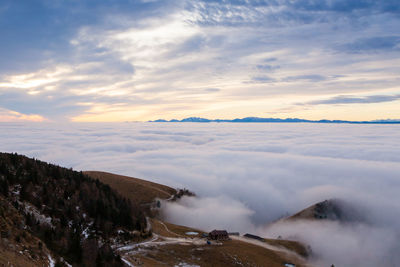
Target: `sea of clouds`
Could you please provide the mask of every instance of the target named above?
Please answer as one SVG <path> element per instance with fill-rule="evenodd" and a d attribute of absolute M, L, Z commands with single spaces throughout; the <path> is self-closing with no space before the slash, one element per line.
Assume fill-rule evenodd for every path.
<path fill-rule="evenodd" d="M 280 235 L 285 238 L 300 240 L 311 246 L 316 266 L 396 266 L 400 259 L 400 187 L 400 125 L 388 125 L 309 124 L 305 123 L 293 124 L 264 123 L 256 124 L 210 123 L 117 123 L 101 124 L 2 123 L 0 127 L 0 152 L 15 152 L 78 170 L 101 170 L 146 179 L 179 188 L 187 188 L 196 193 L 197 198 L 184 198 L 176 204 L 164 204 L 164 215 L 168 221 L 208 230 L 219 228 L 244 233 L 248 232 L 274 238 Z M 269 227 L 265 225 L 284 216 L 292 214 L 317 202 L 332 198 L 339 198 L 345 200 L 364 213 L 365 221 L 360 223 L 316 222 L 279 223 Z"/>

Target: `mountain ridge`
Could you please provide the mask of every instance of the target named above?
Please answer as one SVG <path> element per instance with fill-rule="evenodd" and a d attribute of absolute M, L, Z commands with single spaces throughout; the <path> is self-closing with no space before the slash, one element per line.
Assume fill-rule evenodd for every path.
<path fill-rule="evenodd" d="M 339 124 L 400 124 L 400 119 L 383 119 L 367 121 L 361 121 L 339 120 L 330 120 L 326 119 L 316 120 L 311 120 L 295 118 L 287 118 L 283 119 L 279 118 L 270 118 L 252 117 L 248 117 L 232 119 L 210 119 L 198 117 L 190 117 L 179 120 L 175 119 L 168 120 L 162 119 L 152 120 L 147 122 L 184 122 L 207 123 L 215 122 L 220 123 L 319 123 L 328 124 L 332 123 Z"/>

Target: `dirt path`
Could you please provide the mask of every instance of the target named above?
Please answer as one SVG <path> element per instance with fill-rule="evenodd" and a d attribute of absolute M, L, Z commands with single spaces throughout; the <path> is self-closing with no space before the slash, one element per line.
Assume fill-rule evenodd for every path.
<path fill-rule="evenodd" d="M 168 228 L 166 224 L 161 221 L 158 220 L 158 224 L 159 222 L 162 226 L 163 224 L 163 226 L 167 232 L 173 235 L 175 235 L 179 237 L 183 237 L 183 236 L 177 233 L 173 232 Z"/>
<path fill-rule="evenodd" d="M 182 245 L 187 244 L 202 245 L 206 245 L 206 240 L 199 238 L 193 238 L 185 237 L 174 232 L 169 229 L 167 225 L 160 221 L 158 221 L 165 229 L 169 233 L 179 237 L 168 237 L 160 235 L 154 233 L 151 239 L 138 243 L 133 243 L 123 246 L 116 248 L 117 251 L 121 253 L 121 258 L 125 263 L 129 262 L 129 266 L 136 266 L 130 261 L 129 261 L 128 257 L 141 252 L 141 248 L 147 248 L 160 246 L 165 245 L 170 245 L 177 244 Z M 149 229 L 151 229 L 151 222 L 149 218 L 146 218 Z"/>

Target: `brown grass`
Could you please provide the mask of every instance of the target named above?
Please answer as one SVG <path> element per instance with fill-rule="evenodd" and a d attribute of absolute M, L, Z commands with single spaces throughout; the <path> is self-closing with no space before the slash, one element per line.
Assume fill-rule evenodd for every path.
<path fill-rule="evenodd" d="M 293 263 L 297 266 L 306 266 L 305 262 L 297 257 L 294 257 L 259 246 L 237 240 L 231 240 L 227 241 L 223 241 L 221 245 L 208 245 L 204 246 L 188 245 L 180 245 L 176 244 L 157 247 L 141 255 L 134 255 L 138 260 L 144 263 L 144 266 L 172 266 L 184 262 L 191 264 L 196 264 L 202 266 L 268 266 L 272 267 L 277 266 L 283 266 L 284 263 Z M 205 232 L 199 230 L 184 226 L 177 225 L 152 219 L 153 232 L 165 237 L 191 237 L 184 233 L 191 231 L 198 232 L 200 235 Z M 276 247 L 282 247 L 288 250 L 296 253 L 303 257 L 307 257 L 307 252 L 304 246 L 294 241 L 271 239 L 265 239 L 265 242 Z M 168 230 L 164 227 L 167 226 Z"/>
<path fill-rule="evenodd" d="M 83 172 L 91 177 L 100 181 L 108 185 L 115 190 L 124 197 L 129 199 L 140 204 L 150 203 L 156 198 L 167 199 L 172 195 L 176 193 L 176 190 L 170 187 L 160 184 L 136 178 L 125 176 L 113 174 L 105 172 L 91 171 Z"/>
<path fill-rule="evenodd" d="M 285 219 L 286 220 L 290 220 L 288 221 L 305 219 L 310 220 L 315 220 L 314 214 L 315 206 L 316 205 L 313 205 L 309 207 Z"/>
<path fill-rule="evenodd" d="M 303 257 L 307 257 L 308 255 L 307 249 L 301 244 L 299 242 L 287 240 L 277 239 L 264 239 L 266 243 L 278 247 L 282 247 L 288 249 L 289 251 L 293 251 L 297 253 L 299 255 Z"/>
<path fill-rule="evenodd" d="M 159 220 L 155 219 L 151 219 L 152 227 L 154 233 L 167 237 L 201 237 L 201 235 L 205 232 L 200 230 L 184 226 L 182 226 L 166 222 L 162 222 Z M 188 235 L 187 236 L 186 232 L 198 232 L 199 234 L 198 236 Z"/>
<path fill-rule="evenodd" d="M 171 231 L 168 231 L 163 224 L 159 220 L 155 219 L 150 219 L 152 226 L 153 233 L 166 237 L 180 237 L 180 235 L 175 233 Z"/>
<path fill-rule="evenodd" d="M 274 251 L 251 244 L 235 240 L 231 240 L 222 242 L 222 245 L 207 245 L 203 246 L 189 245 L 181 245 L 177 244 L 171 245 L 163 245 L 148 251 L 142 254 L 133 256 L 145 264 L 143 266 L 173 266 L 183 262 L 190 264 L 194 264 L 202 266 L 256 266 L 281 267 L 286 263 L 290 262 L 295 264 L 300 267 L 305 267 L 305 264 L 296 259 L 290 259 Z"/>

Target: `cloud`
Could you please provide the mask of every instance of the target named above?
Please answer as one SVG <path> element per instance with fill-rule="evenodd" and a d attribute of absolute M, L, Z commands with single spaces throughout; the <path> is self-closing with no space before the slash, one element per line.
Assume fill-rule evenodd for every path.
<path fill-rule="evenodd" d="M 328 78 L 321 75 L 316 74 L 312 74 L 310 75 L 306 75 L 292 76 L 286 77 L 282 80 L 285 82 L 302 81 L 315 82 L 324 81 Z"/>
<path fill-rule="evenodd" d="M 375 227 L 363 224 L 352 224 L 344 225 L 337 222 L 320 222 L 298 221 L 299 222 L 275 225 L 266 231 L 272 236 L 300 240 L 308 243 L 313 250 L 315 256 L 310 261 L 316 266 L 329 266 L 333 264 L 336 266 L 364 266 L 368 267 L 381 266 L 395 266 L 400 259 L 396 253 L 393 253 L 393 249 L 398 249 L 398 233 L 387 228 Z"/>
<path fill-rule="evenodd" d="M 256 66 L 257 69 L 265 71 L 272 71 L 280 68 L 280 66 L 276 66 L 267 64 L 260 64 Z"/>
<path fill-rule="evenodd" d="M 367 104 L 376 103 L 389 102 L 396 101 L 400 99 L 400 95 L 374 95 L 362 97 L 353 96 L 345 95 L 340 95 L 342 96 L 337 96 L 329 99 L 313 101 L 306 103 L 311 105 L 330 104 L 355 104 L 353 103 L 362 104 Z"/>
<path fill-rule="evenodd" d="M 68 4 L 43 0 L 34 3 L 9 1 L 2 3 L 0 25 L 4 41 L 0 45 L 0 92 L 14 97 L 1 107 L 23 113 L 35 113 L 54 120 L 138 120 L 156 119 L 159 115 L 170 119 L 188 116 L 209 116 L 211 110 L 216 114 L 236 114 L 244 99 L 250 108 L 237 115 L 241 117 L 265 113 L 265 108 L 276 113 L 275 103 L 287 103 L 290 95 L 313 99 L 329 94 L 334 95 L 379 92 L 397 86 L 399 69 L 395 52 L 398 48 L 399 9 L 394 1 L 238 1 L 195 1 L 185 0 L 163 1 L 106 1 L 102 2 L 80 1 Z M 217 88 L 212 97 L 200 88 Z M 315 115 L 322 110 L 308 110 Z M 346 74 L 347 79 L 334 78 Z M 380 108 L 388 111 L 383 103 Z M 37 94 L 35 99 L 28 94 Z M 62 99 L 69 99 L 65 105 Z M 271 95 L 275 100 L 270 104 Z"/>
<path fill-rule="evenodd" d="M 2 8 L 1 31 L 4 40 L 0 45 L 0 54 L 3 64 L 0 65 L 0 71 L 5 73 L 28 72 L 60 61 L 64 63 L 75 57 L 75 51 L 70 41 L 82 27 L 95 26 L 111 29 L 121 22 L 126 16 L 133 16 L 138 20 L 150 15 L 156 16 L 170 11 L 171 6 L 160 1 L 156 2 L 126 1 L 104 1 L 96 3 L 87 0 L 69 3 L 64 3 L 60 1 L 53 1 L 41 0 L 33 2 L 25 1 L 16 2 L 11 0 L 6 0 L 1 3 Z M 120 19 L 111 19 L 114 15 Z"/>
<path fill-rule="evenodd" d="M 364 53 L 379 52 L 396 51 L 400 51 L 400 36 L 383 36 L 363 38 L 356 40 L 353 42 L 341 45 L 337 49 L 341 51 L 352 53 Z"/>
<path fill-rule="evenodd" d="M 218 92 L 221 90 L 218 88 L 208 88 L 204 89 L 206 92 Z"/>
<path fill-rule="evenodd" d="M 37 122 L 42 122 L 47 120 L 47 119 L 39 115 L 35 114 L 23 114 L 15 111 L 9 110 L 4 109 L 0 108 L 0 122 L 16 122 L 14 121 L 22 122 L 26 121 Z"/>
<path fill-rule="evenodd" d="M 215 230 L 217 224 L 219 228 L 228 229 L 242 229 L 251 225 L 250 216 L 254 214 L 254 212 L 248 208 L 242 203 L 238 201 L 225 196 L 220 196 L 216 197 L 209 197 L 197 199 L 196 198 L 184 197 L 178 202 L 174 204 L 165 201 L 162 205 L 162 214 L 168 221 L 179 222 L 184 225 L 209 231 Z M 212 220 L 210 220 L 210 216 L 212 216 Z M 231 218 L 228 222 L 227 218 Z"/>
<path fill-rule="evenodd" d="M 268 76 L 256 76 L 251 78 L 251 82 L 258 83 L 271 83 L 276 82 L 276 79 L 272 78 Z"/>

